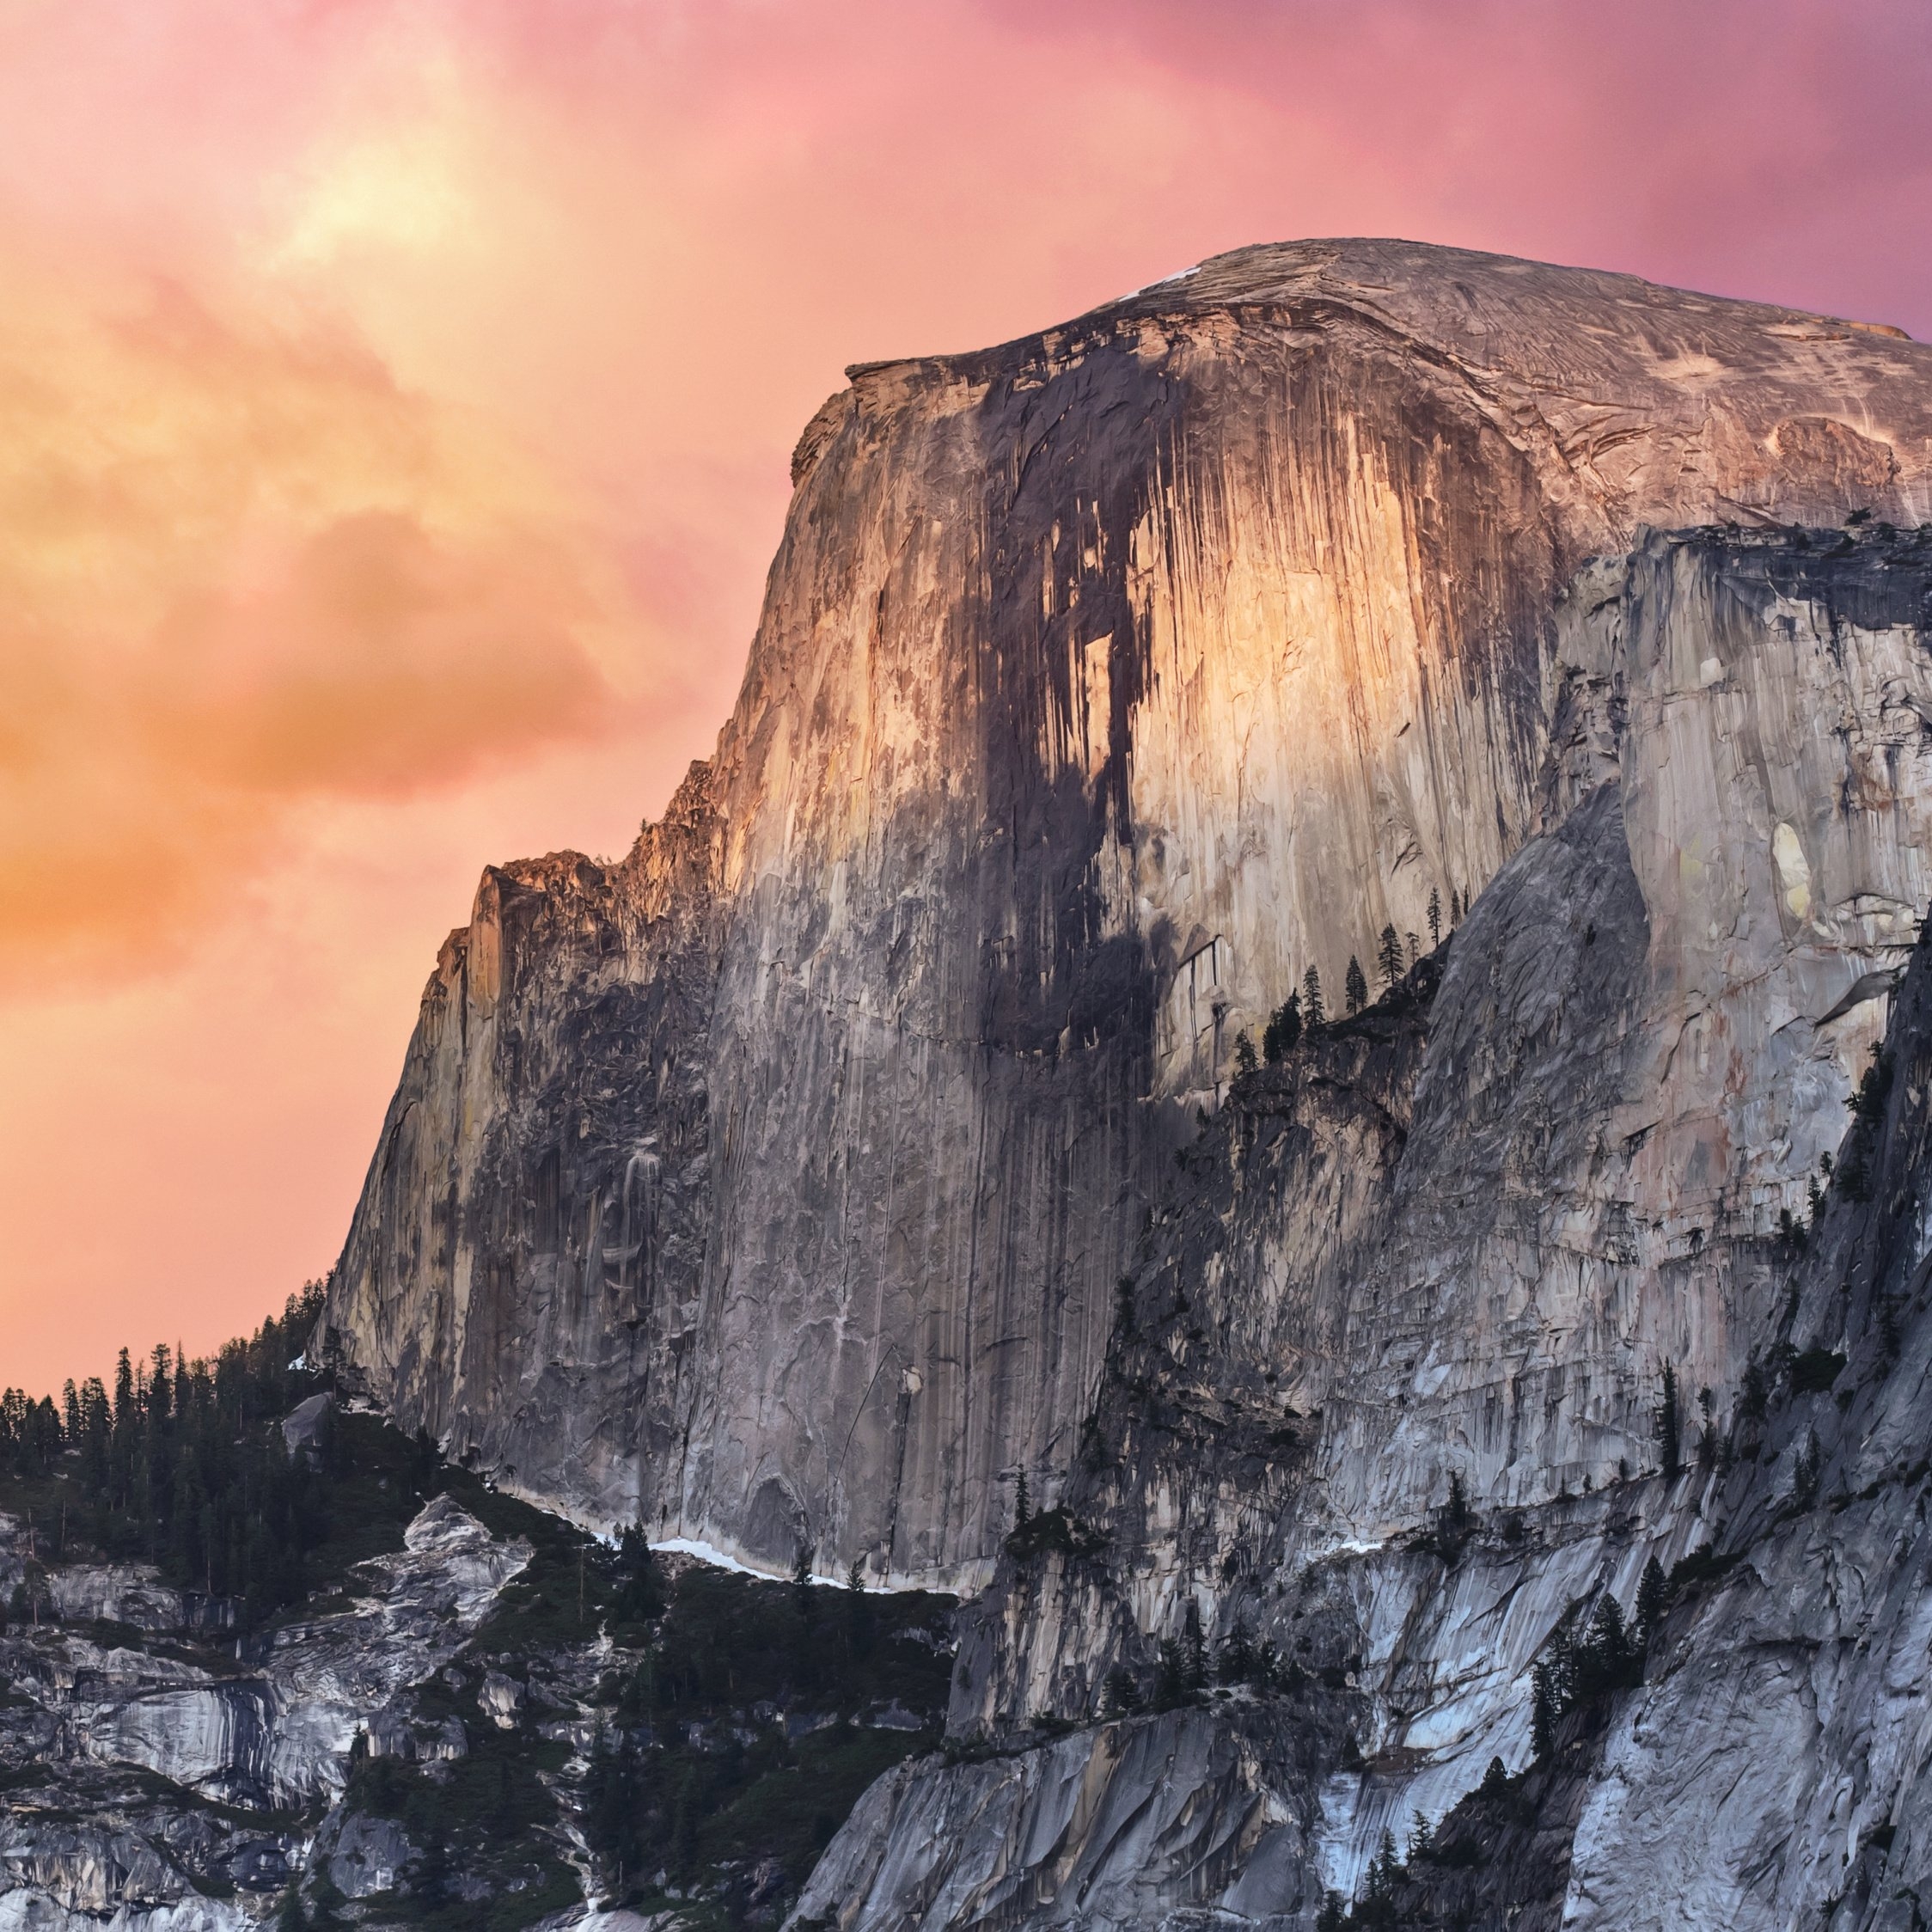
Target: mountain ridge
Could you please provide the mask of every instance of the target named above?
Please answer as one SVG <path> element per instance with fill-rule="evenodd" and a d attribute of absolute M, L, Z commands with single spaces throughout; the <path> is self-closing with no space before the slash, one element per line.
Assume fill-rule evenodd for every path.
<path fill-rule="evenodd" d="M 790 1873 L 667 1908 L 788 1910 L 798 1931 L 1333 1932 L 1339 1925 L 1909 1932 L 1932 1866 L 1929 1366 L 1932 1360 L 1932 349 L 1862 326 L 1464 251 L 1349 241 L 1247 249 L 996 350 L 860 367 L 811 419 L 740 697 L 717 745 L 620 862 L 559 853 L 486 871 L 471 921 L 443 945 L 308 1359 L 447 1457 L 477 1510 L 495 1484 L 579 1522 L 795 1576 L 800 1630 L 817 1629 L 813 1574 L 845 1577 L 856 1649 L 879 1587 L 960 1592 L 943 1737 L 866 1746 L 879 1778 L 821 1842 L 786 1825 Z M 698 1868 L 693 1794 L 730 1738 L 683 1739 L 679 1798 L 648 1712 L 649 1636 L 595 1761 L 595 1885 L 622 1902 L 645 1825 L 688 1843 L 652 1885 Z M 480 1715 L 516 1697 L 484 1669 L 462 1678 Z M 555 1524 L 520 1531 L 557 1578 Z"/>

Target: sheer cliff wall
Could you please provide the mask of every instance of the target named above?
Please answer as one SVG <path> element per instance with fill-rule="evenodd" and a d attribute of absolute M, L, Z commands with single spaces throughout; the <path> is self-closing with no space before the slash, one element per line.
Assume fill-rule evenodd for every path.
<path fill-rule="evenodd" d="M 1725 1359 L 1726 1286 L 1686 1291 L 1693 1232 L 1794 1200 L 1884 1006 L 1815 1037 L 1826 1007 L 1893 966 L 1922 908 L 1920 736 L 1932 704 L 1904 613 L 1813 594 L 1802 565 L 1716 572 L 1649 530 L 1932 518 L 1932 352 L 1878 331 L 1595 274 L 1397 243 L 1334 242 L 1241 251 L 1058 329 L 983 353 L 859 368 L 810 425 L 742 696 L 713 756 L 616 866 L 565 855 L 492 871 L 441 959 L 333 1287 L 324 1340 L 383 1404 L 531 1495 L 605 1524 L 633 1517 L 781 1566 L 800 1543 L 896 1577 L 982 1580 L 1009 1518 L 1012 1473 L 1060 1483 L 1095 1402 L 1117 1295 L 1183 1146 L 1225 1094 L 1234 1044 L 1314 965 L 1336 1003 L 1349 956 L 1371 965 L 1381 927 L 1426 934 L 1428 896 L 1477 898 L 1506 863 L 1574 819 L 1605 844 L 1616 980 L 1589 1007 L 1596 1077 L 1543 1091 L 1537 1183 L 1574 1203 L 1574 1229 L 1527 1224 L 1509 1165 L 1470 1142 L 1464 1210 L 1360 1202 L 1379 1232 L 1360 1250 L 1329 1229 L 1336 1279 L 1249 1316 L 1287 1373 L 1390 1419 L 1332 1440 L 1326 1514 L 1360 1528 L 1416 1508 L 1448 1429 L 1480 1434 L 1485 1479 L 1525 1497 L 1617 1458 L 1642 1376 L 1663 1349 Z M 1489 1354 L 1525 1309 L 1563 1309 L 1537 1332 L 1505 1427 Z M 1398 1281 L 1432 1284 L 1408 1354 L 1359 1311 Z M 1517 1051 L 1474 994 L 1454 1078 Z M 1415 1405 L 1376 1392 L 1426 1342 L 1440 1354 Z M 1491 1140 L 1532 1129 L 1490 1068 Z M 1532 988 L 1545 969 L 1533 921 L 1511 970 Z M 1452 1165 L 1465 1122 L 1446 1104 L 1435 1123 Z M 1614 778 L 1617 830 L 1581 810 Z"/>

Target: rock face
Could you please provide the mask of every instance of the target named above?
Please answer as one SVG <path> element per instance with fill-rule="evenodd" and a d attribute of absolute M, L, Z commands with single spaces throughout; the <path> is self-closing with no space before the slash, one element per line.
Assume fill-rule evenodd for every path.
<path fill-rule="evenodd" d="M 1615 1474 L 1582 1492 L 1324 1548 L 1305 1525 L 1320 1511 L 1324 1430 L 1274 1428 L 1221 1295 L 1178 1303 L 1164 1256 L 1213 1242 L 1232 1183 L 1275 1191 L 1300 1138 L 1320 1139 L 1388 1096 L 1409 1034 L 1440 1024 L 1480 934 L 1472 919 L 1437 985 L 1431 972 L 1281 1073 L 1238 1084 L 1115 1339 L 1100 1416 L 1068 1495 L 1085 1530 L 1078 1550 L 1006 1558 L 954 1690 L 955 1734 L 994 1749 L 988 1762 L 927 1760 L 883 1781 L 833 1843 L 798 1911 L 841 1926 L 1308 1926 L 1328 1888 L 1360 1894 L 1379 1841 L 1435 1825 L 1436 1853 L 1412 1856 L 1393 1888 L 1391 1923 L 1435 1927 L 1909 1927 L 1932 1875 L 1932 1709 L 1923 1660 L 1932 1629 L 1932 926 L 1919 941 L 1894 1006 L 1881 1072 L 1802 1244 L 1760 1243 L 1778 1291 L 1743 1375 L 1715 1402 L 1707 1441 L 1687 1423 L 1681 1471 Z M 1605 1595 L 1632 1609 L 1648 1560 L 1672 1576 L 1626 1689 L 1577 1711 L 1533 1763 L 1529 1679 L 1558 1629 Z M 1261 1698 L 1241 1688 L 1166 1714 L 1094 1725 L 1101 1672 L 1152 1685 L 1155 1638 L 1195 1629 L 1208 1649 L 1238 1629 L 1290 1661 Z M 1483 1768 L 1493 1757 L 1518 1775 L 1489 1795 Z M 1497 879 L 1498 893 L 1536 860 L 1532 847 Z"/>
<path fill-rule="evenodd" d="M 269 1611 L 232 1599 L 226 1626 L 129 1627 L 91 1606 L 153 1606 L 155 1572 L 142 1564 L 103 1565 L 79 1525 L 101 1519 L 58 1473 L 21 1484 L 9 1453 L 0 1468 L 0 1538 L 34 1547 L 30 1512 L 56 1522 L 60 1553 L 34 1556 L 30 1616 L 0 1621 L 0 1924 L 25 1932 L 234 1932 L 263 1925 L 419 1926 L 469 1911 L 501 1932 L 667 1932 L 694 1915 L 775 1932 L 827 1840 L 877 1772 L 939 1741 L 954 1655 L 951 1598 L 811 1590 L 724 1574 L 683 1554 L 647 1560 L 633 1543 L 615 1550 L 431 1458 L 373 1418 L 345 1407 L 305 1489 L 304 1598 Z M 253 1418 L 270 1440 L 294 1415 L 295 1384 L 278 1416 Z M 57 1618 L 51 1583 L 64 1577 L 80 1612 Z"/>
<path fill-rule="evenodd" d="M 33 1932 L 76 1932 L 108 1922 L 140 1932 L 242 1932 L 266 1917 L 275 1894 L 307 1858 L 315 1819 L 341 1796 L 352 1735 L 365 1727 L 376 1753 L 431 1757 L 443 1743 L 435 1727 L 414 1718 L 410 1693 L 459 1650 L 530 1556 L 527 1543 L 496 1538 L 445 1495 L 429 1502 L 407 1530 L 403 1550 L 361 1565 L 351 1605 L 278 1628 L 264 1644 L 248 1639 L 225 1670 L 168 1650 L 102 1641 L 115 1622 L 172 1635 L 196 1627 L 150 1574 L 132 1566 L 76 1565 L 49 1573 L 62 1617 L 108 1623 L 0 1634 L 0 1764 L 8 1782 L 7 1816 L 0 1826 L 0 1926 Z"/>
<path fill-rule="evenodd" d="M 855 1929 L 1311 1923 L 1325 1892 L 1379 1886 L 1415 1923 L 1904 1927 L 1931 1874 L 1923 1681 L 1932 1179 L 1923 1159 L 1932 1030 L 1932 352 L 1886 332 L 1579 272 L 1385 242 L 1250 249 L 999 351 L 854 370 L 798 445 L 796 496 L 737 712 L 659 823 L 614 867 L 567 855 L 493 872 L 443 956 L 332 1291 L 321 1344 L 400 1420 L 551 1505 L 782 1567 L 806 1544 L 830 1567 L 980 1587 L 952 1690 L 952 1751 L 883 1779 L 831 1845 L 798 1917 Z M 1647 1562 L 1675 1575 L 1628 1682 L 1532 1737 L 1530 1678 L 1605 1597 L 1631 1611 Z M 1276 1065 L 1242 1071 L 1235 1047 L 1315 968 L 1332 1015 Z M 1176 1660 L 1260 1643 L 1276 1666 L 1215 1702 Z M 1427 1821 L 1455 1856 L 1371 1862 Z M 1336 1022 L 1351 958 L 1381 996 Z M 1009 1542 L 1022 1472 L 1045 1525 Z M 1667 1368 L 1683 1413 L 1660 1433 Z"/>
<path fill-rule="evenodd" d="M 795 498 L 737 712 L 663 819 L 610 868 L 570 855 L 492 871 L 441 959 L 330 1297 L 329 1342 L 382 1403 L 533 1495 L 603 1524 L 634 1517 L 777 1567 L 801 1544 L 902 1579 L 983 1581 L 1022 1466 L 1050 1489 L 1092 1407 L 1120 1276 L 1181 1142 L 1225 1089 L 1234 1046 L 1312 965 L 1337 1005 L 1346 963 L 1488 882 L 1615 775 L 1631 852 L 1605 930 L 1622 975 L 1580 1046 L 1601 1078 L 1587 1104 L 1554 1079 L 1537 1167 L 1574 1226 L 1519 1190 L 1369 1235 L 1386 1282 L 1431 1287 L 1431 1398 L 1403 1424 L 1415 1454 L 1331 1458 L 1331 1512 L 1366 1524 L 1411 1510 L 1444 1425 L 1477 1429 L 1483 1483 L 1525 1497 L 1617 1459 L 1642 1366 L 1665 1348 L 1718 1374 L 1737 1352 L 1728 1263 L 1689 1268 L 1693 1238 L 1801 1201 L 1883 1001 L 1813 1028 L 1862 980 L 1889 972 L 1920 908 L 1921 706 L 1909 571 L 1647 529 L 1921 522 L 1931 511 L 1932 352 L 1889 333 L 1591 273 L 1402 244 L 1338 242 L 1247 250 L 1001 350 L 857 369 L 800 441 Z M 1484 1362 L 1503 1330 L 1535 1334 L 1502 1409 Z M 1304 1270 L 1298 1285 L 1331 1340 L 1354 1319 Z M 1456 1059 L 1455 1080 L 1515 1049 L 1500 1033 Z M 1395 1336 L 1353 1368 L 1387 1383 Z"/>

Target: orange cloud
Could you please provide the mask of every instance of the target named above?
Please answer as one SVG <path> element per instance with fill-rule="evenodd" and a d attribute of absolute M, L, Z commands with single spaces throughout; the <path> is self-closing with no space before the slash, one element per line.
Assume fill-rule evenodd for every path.
<path fill-rule="evenodd" d="M 257 792 L 318 790 L 355 795 L 413 792 L 437 786 L 557 737 L 590 736 L 609 724 L 615 697 L 573 627 L 594 625 L 596 614 L 558 545 L 511 532 L 486 551 L 438 543 L 415 517 L 388 510 L 342 515 L 306 538 L 274 584 L 253 596 L 184 593 L 158 627 L 144 707 L 150 742 L 168 764 Z"/>
<path fill-rule="evenodd" d="M 9 697 L 0 742 L 0 982 L 149 971 L 193 940 L 197 923 L 283 850 L 290 807 L 303 799 L 402 795 L 445 786 L 559 741 L 595 738 L 627 721 L 621 655 L 638 623 L 621 583 L 548 485 L 445 407 L 398 386 L 383 364 L 347 336 L 223 319 L 174 286 L 130 315 L 83 305 L 43 280 L 33 302 L 0 329 L 0 654 Z"/>

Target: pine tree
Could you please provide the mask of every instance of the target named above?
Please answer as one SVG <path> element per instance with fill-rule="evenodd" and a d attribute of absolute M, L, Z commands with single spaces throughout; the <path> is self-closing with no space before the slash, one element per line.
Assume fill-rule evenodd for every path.
<path fill-rule="evenodd" d="M 649 1623 L 662 1614 L 665 1601 L 663 1582 L 655 1553 L 651 1550 L 645 1529 L 641 1521 L 627 1526 L 621 1532 L 615 1567 L 616 1589 L 611 1610 L 615 1623 Z"/>
<path fill-rule="evenodd" d="M 1395 1893 L 1402 1874 L 1392 1831 L 1385 1826 L 1375 1858 L 1369 1867 L 1362 1896 L 1354 1916 L 1357 1923 L 1372 1928 L 1392 1927 L 1395 1923 Z"/>
<path fill-rule="evenodd" d="M 1667 1583 L 1654 1553 L 1648 1557 L 1640 1578 L 1635 1601 L 1635 1636 L 1639 1648 L 1648 1647 L 1658 1630 L 1667 1603 Z"/>
<path fill-rule="evenodd" d="M 1185 1690 L 1190 1693 L 1198 1691 L 1206 1685 L 1208 1679 L 1206 1646 L 1198 1605 L 1190 1599 L 1186 1609 L 1183 1642 L 1183 1661 Z"/>
<path fill-rule="evenodd" d="M 1302 987 L 1302 1007 L 1306 1025 L 1311 1029 L 1318 1028 L 1324 1024 L 1325 1016 L 1320 977 L 1317 968 L 1311 964 L 1305 975 Z"/>
<path fill-rule="evenodd" d="M 1385 1825 L 1380 1837 L 1376 1863 L 1380 1876 L 1381 1888 L 1385 1894 L 1392 1891 L 1402 1868 L 1392 1830 Z"/>
<path fill-rule="evenodd" d="M 1216 1675 L 1221 1684 L 1230 1685 L 1247 1684 L 1255 1673 L 1256 1654 L 1253 1639 L 1244 1622 L 1238 1620 L 1232 1630 L 1221 1645 L 1216 1660 Z"/>
<path fill-rule="evenodd" d="M 587 1760 L 583 1790 L 583 1813 L 586 1841 L 593 1856 L 602 1863 L 610 1864 L 620 1827 L 615 1802 L 614 1760 L 604 1721 L 597 1718 Z"/>
<path fill-rule="evenodd" d="M 1358 959 L 1351 954 L 1346 972 L 1344 986 L 1346 1010 L 1348 1015 L 1353 1016 L 1361 1012 L 1366 1005 L 1367 994 L 1366 983 Z"/>
<path fill-rule="evenodd" d="M 1104 1700 L 1106 1711 L 1115 1716 L 1132 1715 L 1142 1708 L 1143 1701 L 1138 1683 L 1131 1671 L 1123 1664 L 1116 1666 L 1109 1673 L 1105 1681 Z"/>
<path fill-rule="evenodd" d="M 1256 1070 L 1258 1061 L 1253 1043 L 1247 1031 L 1244 1030 L 1237 1038 L 1234 1050 L 1237 1072 L 1239 1075 L 1251 1074 Z"/>
<path fill-rule="evenodd" d="M 1264 1058 L 1269 1064 L 1277 1064 L 1299 1044 L 1303 1030 L 1302 1002 L 1299 994 L 1292 991 L 1287 999 L 1271 1016 L 1264 1031 L 1263 1050 Z"/>
<path fill-rule="evenodd" d="M 798 1546 L 791 1578 L 791 1587 L 793 1605 L 801 1625 L 808 1629 L 816 1621 L 818 1606 L 811 1567 L 815 1551 L 811 1544 L 801 1542 Z"/>
<path fill-rule="evenodd" d="M 291 1878 L 281 1895 L 276 1922 L 276 1932 L 309 1932 L 300 1895 L 296 1880 Z"/>
<path fill-rule="evenodd" d="M 671 1833 L 672 1856 L 678 1874 L 689 1874 L 697 1863 L 699 1808 L 695 1770 L 694 1766 L 686 1770 L 676 1800 Z"/>
<path fill-rule="evenodd" d="M 1446 1562 L 1452 1564 L 1458 1560 L 1474 1525 L 1474 1513 L 1469 1505 L 1466 1487 L 1460 1472 L 1451 1472 L 1448 1500 L 1437 1513 L 1435 1538 L 1437 1551 Z"/>
<path fill-rule="evenodd" d="M 83 1492 L 93 1501 L 103 1500 L 107 1484 L 110 1418 L 104 1385 L 98 1378 L 90 1378 L 83 1385 L 82 1394 L 81 1482 Z"/>
<path fill-rule="evenodd" d="M 1715 1396 L 1709 1385 L 1699 1388 L 1697 1398 L 1701 1423 L 1696 1453 L 1700 1471 L 1709 1474 L 1715 1469 L 1717 1458 L 1718 1440 L 1715 1417 Z"/>
<path fill-rule="evenodd" d="M 1172 1638 L 1163 1637 L 1159 1645 L 1159 1661 L 1156 1690 L 1156 1707 L 1163 1710 L 1173 1709 L 1186 1700 L 1189 1689 L 1185 1662 L 1181 1646 Z"/>
<path fill-rule="evenodd" d="M 1572 1697 L 1578 1703 L 1632 1682 L 1632 1663 L 1640 1661 L 1634 1651 L 1620 1607 L 1607 1591 L 1599 1599 L 1587 1627 L 1574 1654 Z"/>
<path fill-rule="evenodd" d="M 1737 1413 L 1739 1417 L 1754 1423 L 1764 1421 L 1768 1412 L 1769 1398 L 1768 1380 L 1764 1368 L 1753 1350 L 1747 1360 L 1741 1383 Z"/>
<path fill-rule="evenodd" d="M 1344 1904 L 1341 1893 L 1333 1888 L 1325 1891 L 1316 1923 L 1316 1932 L 1344 1932 L 1347 1922 Z"/>
<path fill-rule="evenodd" d="M 1250 1681 L 1257 1690 L 1264 1691 L 1279 1689 L 1292 1690 L 1299 1688 L 1304 1677 L 1299 1666 L 1291 1662 L 1284 1666 L 1279 1648 L 1272 1639 L 1263 1639 L 1256 1645 Z"/>
<path fill-rule="evenodd" d="M 1667 1478 L 1674 1479 L 1681 1470 L 1681 1420 L 1675 1366 L 1666 1361 L 1663 1366 L 1660 1395 L 1654 1425 L 1663 1470 Z"/>
<path fill-rule="evenodd" d="M 1554 1752 L 1556 1726 L 1560 1714 L 1550 1666 L 1540 1660 L 1532 1667 L 1532 1752 L 1538 1760 L 1548 1758 Z"/>
<path fill-rule="evenodd" d="M 449 1845 L 446 1831 L 438 1823 L 431 1827 L 417 1864 L 411 1889 L 415 1900 L 427 1911 L 435 1911 L 447 1900 L 449 1878 Z"/>
<path fill-rule="evenodd" d="M 1015 1533 L 1022 1532 L 1025 1530 L 1031 1518 L 1029 1486 L 1025 1470 L 1023 1466 L 1018 1472 L 1016 1485 L 1015 1514 Z"/>
<path fill-rule="evenodd" d="M 1439 890 L 1432 884 L 1428 904 L 1427 913 L 1432 950 L 1440 945 L 1442 917 L 1442 908 Z"/>
<path fill-rule="evenodd" d="M 129 1352 L 125 1347 L 119 1352 L 115 1380 L 107 1498 L 111 1507 L 125 1510 L 131 1501 L 137 1436 L 139 1422 L 133 1372 Z"/>
<path fill-rule="evenodd" d="M 1379 970 L 1385 992 L 1392 991 L 1402 979 L 1405 968 L 1402 942 L 1392 922 L 1385 926 L 1379 937 L 1377 958 Z"/>
<path fill-rule="evenodd" d="M 862 1660 L 871 1654 L 874 1635 L 873 1606 L 865 1587 L 865 1563 L 863 1558 L 855 1558 L 848 1568 L 846 1582 L 847 1602 L 847 1635 L 853 1655 Z"/>

